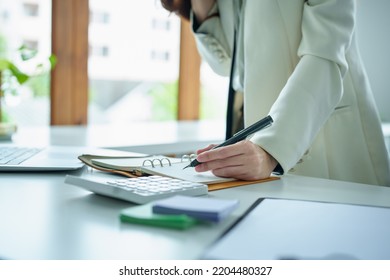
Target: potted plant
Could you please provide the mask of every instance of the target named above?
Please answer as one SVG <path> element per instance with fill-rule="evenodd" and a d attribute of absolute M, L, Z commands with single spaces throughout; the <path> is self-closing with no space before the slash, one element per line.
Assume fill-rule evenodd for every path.
<path fill-rule="evenodd" d="M 33 62 L 33 69 L 28 72 L 20 70 L 14 61 L 5 57 L 0 57 L 0 140 L 9 140 L 16 130 L 16 124 L 12 122 L 10 118 L 6 113 L 6 107 L 4 98 L 6 94 L 11 94 L 15 95 L 18 94 L 19 87 L 28 81 L 31 77 L 43 74 L 45 71 L 50 70 L 55 66 L 56 58 L 54 55 L 50 55 L 47 59 L 47 61 L 35 61 L 34 59 L 37 55 L 37 51 L 29 48 L 23 45 L 18 50 L 18 57 L 14 60 L 17 60 L 21 63 L 27 64 Z M 32 65 L 27 65 L 31 68 Z"/>

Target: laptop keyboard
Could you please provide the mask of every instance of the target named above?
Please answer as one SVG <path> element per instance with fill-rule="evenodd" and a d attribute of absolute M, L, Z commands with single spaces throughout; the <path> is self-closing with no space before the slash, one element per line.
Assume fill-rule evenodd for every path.
<path fill-rule="evenodd" d="M 42 149 L 37 148 L 21 147 L 0 147 L 0 165 L 17 165 L 21 163 L 41 151 Z"/>

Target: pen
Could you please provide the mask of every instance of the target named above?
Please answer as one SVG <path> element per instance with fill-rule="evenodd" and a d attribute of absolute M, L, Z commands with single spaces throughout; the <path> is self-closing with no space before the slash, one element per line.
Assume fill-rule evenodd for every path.
<path fill-rule="evenodd" d="M 240 131 L 235 134 L 230 138 L 224 142 L 218 145 L 211 149 L 214 149 L 233 144 L 245 139 L 246 138 L 250 135 L 262 129 L 271 125 L 273 121 L 272 116 L 268 116 L 264 118 L 255 123 L 248 127 Z M 191 163 L 182 169 L 184 169 L 188 167 L 194 167 L 202 163 L 196 160 L 198 159 L 194 159 L 194 160 L 190 162 Z"/>

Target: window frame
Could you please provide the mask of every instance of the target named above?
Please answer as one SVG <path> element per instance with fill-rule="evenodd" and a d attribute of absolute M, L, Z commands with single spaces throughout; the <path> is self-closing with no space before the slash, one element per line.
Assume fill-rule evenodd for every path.
<path fill-rule="evenodd" d="M 50 125 L 83 125 L 87 124 L 88 106 L 88 35 L 89 13 L 89 0 L 52 0 L 52 52 L 57 56 L 57 62 L 56 66 L 51 73 L 51 90 L 50 95 L 51 99 L 50 106 Z"/>
<path fill-rule="evenodd" d="M 89 0 L 52 0 L 52 51 L 57 57 L 57 64 L 51 74 L 51 80 L 50 125 L 84 125 L 88 124 L 88 90 L 89 86 L 88 69 L 88 56 L 89 46 L 88 42 L 89 12 Z M 195 41 L 188 21 L 181 20 L 180 43 L 180 54 L 178 100 L 178 105 L 177 120 L 199 120 L 200 94 L 200 57 L 197 51 Z"/>

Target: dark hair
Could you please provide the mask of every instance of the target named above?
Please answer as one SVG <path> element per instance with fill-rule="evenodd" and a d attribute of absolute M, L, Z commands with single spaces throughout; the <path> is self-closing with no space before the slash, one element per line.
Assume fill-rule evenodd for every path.
<path fill-rule="evenodd" d="M 163 7 L 170 12 L 174 12 L 175 13 L 187 20 L 189 20 L 190 16 L 191 4 L 191 0 L 160 0 Z"/>

